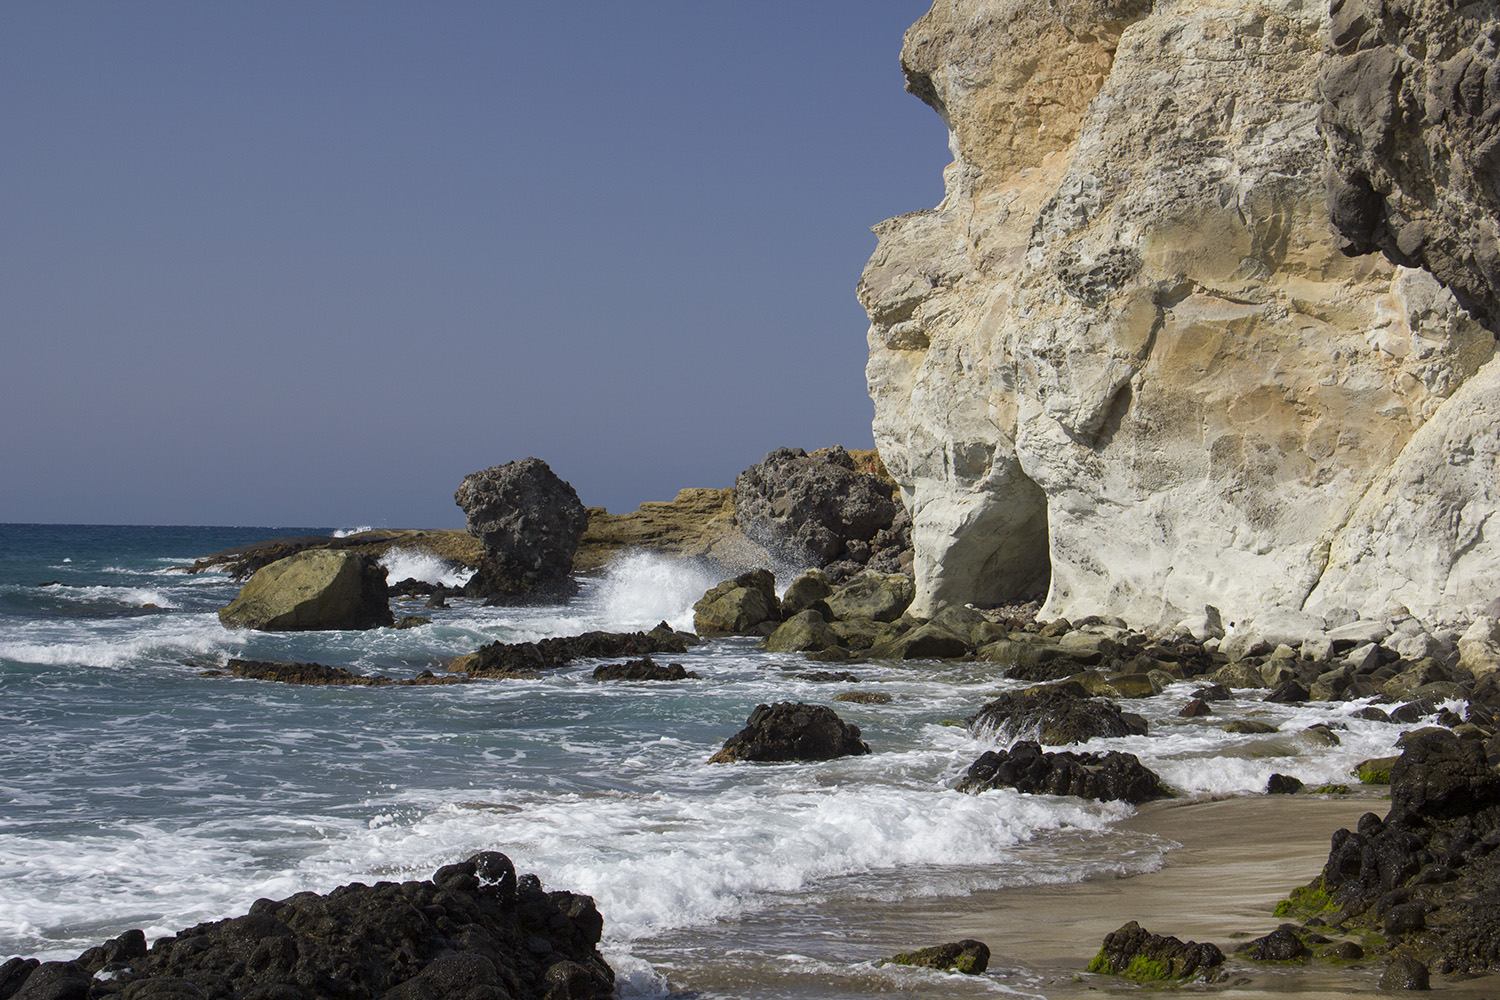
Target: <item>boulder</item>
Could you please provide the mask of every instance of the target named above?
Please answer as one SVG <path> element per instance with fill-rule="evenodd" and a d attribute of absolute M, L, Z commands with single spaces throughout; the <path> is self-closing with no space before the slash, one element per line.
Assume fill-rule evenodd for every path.
<path fill-rule="evenodd" d="M 65 962 L 32 966 L 14 994 L 15 1000 L 74 1000 L 120 996 L 150 1000 L 203 1000 L 207 998 L 258 997 L 264 1000 L 324 997 L 424 1000 L 461 996 L 471 1000 L 605 1000 L 614 994 L 614 974 L 596 948 L 604 922 L 590 897 L 565 891 L 545 892 L 535 875 L 518 878 L 513 865 L 503 853 L 485 852 L 439 869 L 430 881 L 354 883 L 321 896 L 307 891 L 278 901 L 258 899 L 246 915 L 197 925 L 157 939 L 147 950 L 143 934 L 135 929 Z"/>
<path fill-rule="evenodd" d="M 1069 752 L 1045 753 L 1035 741 L 1019 741 L 1008 750 L 988 751 L 975 760 L 957 786 L 960 791 L 976 794 L 992 788 L 1009 787 L 1024 793 L 1066 795 L 1102 801 L 1123 801 L 1136 804 L 1170 795 L 1156 774 L 1143 766 L 1135 755 L 1118 752 L 1077 754 Z"/>
<path fill-rule="evenodd" d="M 910 605 L 914 595 L 912 580 L 903 574 L 886 574 L 867 572 L 857 576 L 826 597 L 825 601 L 835 618 L 841 620 L 865 618 L 881 622 L 892 622 L 900 618 Z"/>
<path fill-rule="evenodd" d="M 748 718 L 745 728 L 727 740 L 722 749 L 710 757 L 710 763 L 742 761 L 764 762 L 801 760 L 822 761 L 844 756 L 869 754 L 871 749 L 860 738 L 859 727 L 844 723 L 833 710 L 823 706 L 785 702 L 772 705 L 758 705 Z"/>
<path fill-rule="evenodd" d="M 370 555 L 327 549 L 300 552 L 257 569 L 231 603 L 217 613 L 226 627 L 271 631 L 358 630 L 391 625 L 394 620 L 388 604 L 386 570 Z"/>
<path fill-rule="evenodd" d="M 1412 955 L 1395 955 L 1388 963 L 1379 981 L 1379 987 L 1384 990 L 1393 990 L 1400 989 L 1421 991 L 1430 989 L 1430 979 L 1428 967 L 1421 961 Z"/>
<path fill-rule="evenodd" d="M 765 640 L 764 647 L 769 652 L 801 652 L 825 650 L 839 645 L 839 636 L 832 630 L 818 611 L 810 609 L 793 615 L 784 622 Z"/>
<path fill-rule="evenodd" d="M 1268 778 L 1266 794 L 1293 794 L 1302 790 L 1304 784 L 1301 780 L 1292 776 L 1274 773 Z"/>
<path fill-rule="evenodd" d="M 767 455 L 764 461 L 740 474 L 735 485 L 735 517 L 743 532 L 777 556 L 790 562 L 825 566 L 846 555 L 853 542 L 869 543 L 878 532 L 891 526 L 900 505 L 893 499 L 894 484 L 857 468 L 845 449 L 835 447 L 809 456 L 803 449 L 780 448 Z M 856 563 L 867 562 L 872 552 L 867 543 L 854 552 Z"/>
<path fill-rule="evenodd" d="M 929 968 L 971 975 L 983 974 L 987 968 L 991 950 L 983 943 L 972 938 L 960 941 L 919 949 L 915 951 L 900 953 L 886 960 L 892 964 Z"/>
<path fill-rule="evenodd" d="M 1482 615 L 1475 619 L 1458 640 L 1459 665 L 1473 674 L 1476 680 L 1493 673 L 1500 672 L 1500 620 Z"/>
<path fill-rule="evenodd" d="M 589 517 L 572 486 L 558 477 L 543 460 L 530 457 L 466 475 L 454 497 L 465 515 L 468 531 L 483 542 L 485 552 L 478 569 L 465 587 L 465 594 L 495 603 L 564 601 L 578 591 L 571 576 L 572 564 Z"/>
<path fill-rule="evenodd" d="M 782 608 L 784 616 L 789 619 L 800 612 L 816 606 L 832 593 L 833 589 L 826 575 L 821 569 L 811 568 L 798 575 L 788 587 L 782 597 Z M 822 605 L 820 610 L 827 607 Z"/>
<path fill-rule="evenodd" d="M 701 635 L 711 637 L 729 635 L 768 635 L 782 619 L 781 607 L 775 592 L 775 577 L 766 569 L 756 569 L 725 581 L 710 589 L 694 606 L 694 628 Z"/>
<path fill-rule="evenodd" d="M 1042 745 L 1059 746 L 1085 742 L 1096 737 L 1116 737 L 1146 734 L 1146 722 L 1140 716 L 1124 713 L 1110 700 L 1089 697 L 1081 685 L 1072 680 L 1006 693 L 987 704 L 965 723 L 973 734 L 992 734 L 1011 739 L 1037 739 Z"/>
<path fill-rule="evenodd" d="M 973 651 L 968 636 L 946 626 L 938 620 L 933 620 L 910 629 L 892 640 L 870 648 L 868 656 L 878 659 L 948 659 L 962 657 Z"/>
<path fill-rule="evenodd" d="M 1086 968 L 1089 972 L 1121 975 L 1144 982 L 1161 980 L 1184 979 L 1197 976 L 1216 982 L 1218 968 L 1224 963 L 1224 956 L 1218 947 L 1210 943 L 1184 942 L 1175 937 L 1151 934 L 1134 921 L 1130 922 L 1106 936 L 1099 952 Z"/>

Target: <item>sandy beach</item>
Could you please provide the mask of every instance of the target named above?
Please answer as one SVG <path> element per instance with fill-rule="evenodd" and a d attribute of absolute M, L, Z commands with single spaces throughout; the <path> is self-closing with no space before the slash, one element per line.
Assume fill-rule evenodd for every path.
<path fill-rule="evenodd" d="M 895 918 L 928 929 L 933 941 L 974 937 L 992 947 L 992 971 L 1009 966 L 1039 978 L 1047 997 L 1070 995 L 1070 983 L 1080 996 L 1118 989 L 1138 993 L 1140 988 L 1114 977 L 1080 976 L 1105 935 L 1133 919 L 1152 932 L 1218 944 L 1228 956 L 1229 981 L 1211 990 L 1240 997 L 1279 996 L 1292 991 L 1304 997 L 1362 995 L 1377 992 L 1384 961 L 1378 958 L 1341 967 L 1318 962 L 1304 966 L 1258 967 L 1233 957 L 1231 949 L 1278 926 L 1272 908 L 1293 887 L 1315 878 L 1326 860 L 1332 833 L 1340 827 L 1353 827 L 1364 812 L 1386 813 L 1384 799 L 1359 793 L 1347 797 L 1277 796 L 1149 805 L 1121 825 L 1124 830 L 1157 836 L 1181 845 L 1168 853 L 1160 871 L 1142 875 L 977 894 L 960 906 L 928 901 Z M 1432 990 L 1448 997 L 1500 998 L 1500 974 L 1453 982 L 1434 974 Z"/>

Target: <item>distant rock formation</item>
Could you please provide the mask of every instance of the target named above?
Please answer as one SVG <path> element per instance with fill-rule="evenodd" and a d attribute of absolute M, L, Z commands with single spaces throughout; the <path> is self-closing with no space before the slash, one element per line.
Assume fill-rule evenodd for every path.
<path fill-rule="evenodd" d="M 559 601 L 571 597 L 579 588 L 571 576 L 572 562 L 589 517 L 572 486 L 558 477 L 543 460 L 530 457 L 466 475 L 454 498 L 465 514 L 468 531 L 484 543 L 485 553 L 476 572 L 464 589 L 467 595 L 498 603 Z"/>
<path fill-rule="evenodd" d="M 1415 0 L 1210 4 L 1195 0 L 940 0 L 907 34 L 901 58 L 909 89 L 943 116 L 955 155 L 940 206 L 883 222 L 858 294 L 870 317 L 868 377 L 877 446 L 913 517 L 917 615 L 949 602 L 999 603 L 1046 592 L 1045 617 L 1112 613 L 1142 624 L 1172 623 L 1212 603 L 1232 622 L 1266 607 L 1356 610 L 1371 618 L 1397 602 L 1423 617 L 1453 616 L 1500 593 L 1500 537 L 1490 521 L 1500 503 L 1500 367 L 1493 361 L 1496 282 L 1496 2 L 1451 5 Z"/>
<path fill-rule="evenodd" d="M 911 559 L 911 521 L 895 494 L 895 485 L 874 451 L 833 447 L 807 452 L 799 448 L 779 448 L 740 474 L 733 489 L 682 489 L 672 501 L 643 503 L 637 511 L 616 516 L 600 508 L 588 508 L 589 523 L 572 566 L 577 573 L 598 570 L 623 551 L 636 550 L 705 561 L 730 574 L 773 565 L 826 567 L 831 581 L 840 582 L 868 567 L 886 573 L 910 571 Z"/>

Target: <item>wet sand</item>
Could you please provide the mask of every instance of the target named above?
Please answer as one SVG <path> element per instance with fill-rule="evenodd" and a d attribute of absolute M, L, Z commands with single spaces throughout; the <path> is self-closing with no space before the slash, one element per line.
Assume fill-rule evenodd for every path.
<path fill-rule="evenodd" d="M 1167 854 L 1160 871 L 1136 876 L 978 894 L 958 905 L 922 907 L 909 918 L 929 927 L 935 941 L 974 937 L 991 946 L 993 972 L 1009 965 L 1038 977 L 1016 988 L 1053 998 L 1141 989 L 1113 977 L 1079 975 L 1097 951 L 1105 935 L 1133 919 L 1152 932 L 1219 944 L 1229 958 L 1230 980 L 1217 987 L 1197 987 L 1237 997 L 1276 996 L 1346 996 L 1376 993 L 1383 959 L 1337 967 L 1324 963 L 1267 968 L 1238 960 L 1230 953 L 1237 944 L 1271 931 L 1279 922 L 1271 910 L 1292 888 L 1316 878 L 1327 858 L 1331 835 L 1339 827 L 1354 827 L 1364 812 L 1386 813 L 1387 802 L 1367 794 L 1347 797 L 1275 796 L 1147 805 L 1121 828 L 1157 836 L 1181 845 Z M 1434 974 L 1433 991 L 1452 998 L 1500 998 L 1500 975 L 1452 982 Z"/>
<path fill-rule="evenodd" d="M 1389 804 L 1371 788 L 1345 796 L 1263 796 L 1147 805 L 1104 837 L 1088 837 L 1079 848 L 1096 860 L 1171 846 L 1157 872 L 979 892 L 963 897 L 919 898 L 828 906 L 811 900 L 803 907 L 675 933 L 664 950 L 641 948 L 688 998 L 873 1000 L 894 995 L 923 1000 L 963 1000 L 1010 995 L 1065 1000 L 1106 995 L 1215 995 L 1241 1000 L 1392 995 L 1377 989 L 1385 959 L 1339 965 L 1321 962 L 1268 966 L 1237 959 L 1233 947 L 1275 929 L 1274 904 L 1318 875 L 1327 857 L 1331 836 L 1339 827 L 1354 827 L 1365 811 L 1384 815 Z M 1154 990 L 1114 976 L 1084 974 L 1104 937 L 1132 919 L 1154 933 L 1217 944 L 1226 952 L 1229 978 L 1218 985 L 1193 983 Z M 966 977 L 878 964 L 896 951 L 973 937 L 991 948 L 990 969 L 983 977 Z M 1500 974 L 1460 981 L 1432 975 L 1433 993 L 1455 1000 L 1500 1000 Z"/>

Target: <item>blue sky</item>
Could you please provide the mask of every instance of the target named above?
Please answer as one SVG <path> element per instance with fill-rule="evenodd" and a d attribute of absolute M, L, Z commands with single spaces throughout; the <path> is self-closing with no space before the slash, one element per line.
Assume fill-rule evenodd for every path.
<path fill-rule="evenodd" d="M 927 9 L 925 1 L 593 3 L 81 3 L 16 0 L 0 13 L 0 521 L 459 526 L 452 495 L 465 472 L 532 454 L 547 460 L 591 504 L 622 511 L 688 486 L 724 486 L 775 446 L 869 445 L 871 409 L 863 383 L 865 319 L 853 292 L 879 220 L 938 202 L 947 136 L 937 116 L 903 90 L 898 57 L 902 31 Z"/>

